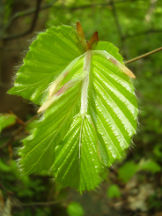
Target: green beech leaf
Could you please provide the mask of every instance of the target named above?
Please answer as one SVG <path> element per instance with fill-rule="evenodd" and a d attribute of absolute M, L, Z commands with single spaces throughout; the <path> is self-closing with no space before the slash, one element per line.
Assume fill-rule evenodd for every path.
<path fill-rule="evenodd" d="M 0 114 L 0 132 L 5 128 L 9 126 L 14 124 L 16 121 L 16 116 L 13 114 Z"/>
<path fill-rule="evenodd" d="M 19 69 L 14 86 L 8 93 L 20 95 L 36 103 L 41 105 L 37 112 L 42 113 L 40 118 L 31 125 L 31 134 L 23 140 L 23 147 L 20 151 L 20 167 L 26 174 L 47 172 L 48 173 L 54 175 L 56 181 L 61 182 L 63 186 L 71 186 L 81 191 L 94 189 L 103 179 L 103 173 L 106 167 L 111 166 L 114 161 L 121 158 L 131 142 L 131 137 L 135 134 L 137 123 L 137 119 L 138 109 L 133 85 L 130 77 L 134 78 L 133 74 L 123 63 L 122 58 L 117 49 L 113 44 L 103 41 L 99 41 L 96 46 L 92 46 L 93 38 L 89 41 L 89 49 L 86 50 L 86 45 L 83 32 L 79 28 L 80 34 L 73 28 L 68 26 L 52 27 L 44 33 L 41 33 L 32 44 L 29 51 L 24 60 L 24 64 Z"/>

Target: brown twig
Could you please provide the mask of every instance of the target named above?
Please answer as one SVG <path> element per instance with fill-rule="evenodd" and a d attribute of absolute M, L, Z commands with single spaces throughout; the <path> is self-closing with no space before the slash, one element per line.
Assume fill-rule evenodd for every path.
<path fill-rule="evenodd" d="M 87 44 L 86 45 L 86 40 L 84 32 L 80 22 L 77 22 L 76 25 L 76 29 L 78 37 L 84 49 L 86 50 Z"/>
<path fill-rule="evenodd" d="M 114 0 L 112 0 L 110 1 L 112 8 L 112 12 L 115 23 L 119 37 L 120 37 L 121 43 L 123 42 L 124 34 L 123 34 L 121 26 L 119 20 L 118 15 L 116 9 L 115 3 Z"/>
<path fill-rule="evenodd" d="M 21 17 L 30 15 L 37 12 L 37 8 L 30 8 L 32 9 L 25 10 L 17 13 L 11 17 L 11 18 L 8 23 L 4 28 L 4 32 L 10 27 L 15 20 Z M 70 11 L 76 10 L 85 9 L 93 7 L 104 7 L 112 4 L 110 3 L 112 2 L 107 2 L 109 3 L 104 3 L 88 4 L 80 6 L 78 6 L 64 7 L 63 9 L 72 10 Z M 29 32 L 29 30 L 25 32 L 20 34 L 8 36 L 4 36 L 3 39 L 4 40 L 10 40 L 19 38 L 24 36 L 30 33 L 31 33 L 31 29 Z M 39 8 L 39 11 L 47 9 L 53 6 L 53 4 L 57 1 L 55 0 L 54 1 Z M 113 3 L 115 4 L 123 3 L 128 2 L 132 0 L 128 0 L 122 1 L 124 0 L 118 0 Z M 54 7 L 57 9 L 62 9 L 62 7 L 58 6 Z M 137 1 L 139 0 L 134 0 Z"/>
<path fill-rule="evenodd" d="M 120 40 L 121 46 L 121 50 L 124 50 L 125 51 L 123 55 L 127 58 L 128 57 L 127 50 L 125 42 L 125 38 L 124 34 L 122 30 L 122 25 L 121 27 L 120 23 L 117 11 L 116 12 L 116 8 L 115 1 L 114 0 L 110 0 L 110 1 L 112 8 L 112 13 L 116 27 L 118 35 Z"/>
<path fill-rule="evenodd" d="M 32 8 L 30 9 L 18 12 L 12 16 L 10 20 L 8 22 L 4 29 L 5 30 L 7 30 L 12 24 L 15 20 L 21 17 L 24 17 L 32 14 L 36 12 L 36 8 Z M 62 9 L 73 10 L 71 11 L 76 10 L 85 9 L 93 7 L 104 7 L 108 5 L 110 5 L 110 3 L 98 3 L 94 4 L 88 4 L 80 6 L 76 6 L 66 7 L 63 8 L 61 5 L 61 7 L 59 6 L 54 7 L 57 9 Z M 47 4 L 40 7 L 40 11 L 45 10 L 51 8 L 56 1 L 56 0 L 53 1 Z M 115 4 L 123 3 L 131 1 L 132 0 L 128 0 L 122 1 L 124 0 L 117 0 L 119 1 L 115 1 Z"/>
<path fill-rule="evenodd" d="M 99 3 L 87 4 L 79 6 L 70 6 L 64 7 L 60 6 L 54 7 L 57 9 L 64 9 L 72 11 L 86 9 L 96 7 L 105 7 L 110 5 L 111 7 L 111 0 L 110 0 L 106 3 Z M 119 0 L 114 2 L 116 4 L 117 4 L 129 2 L 132 0 Z M 133 0 L 136 1 L 140 1 L 138 0 Z"/>
<path fill-rule="evenodd" d="M 128 64 L 139 60 L 153 54 L 158 52 L 162 51 L 162 47 L 155 49 L 146 53 L 136 57 L 129 60 L 125 61 L 125 64 Z"/>
<path fill-rule="evenodd" d="M 12 25 L 14 21 L 21 17 L 24 17 L 32 14 L 36 12 L 36 8 L 32 8 L 27 10 L 26 10 L 15 13 L 10 19 L 4 29 L 5 31 Z M 53 4 L 57 1 L 55 0 L 51 2 L 40 7 L 40 11 L 48 9 L 53 6 Z"/>
<path fill-rule="evenodd" d="M 60 203 L 60 201 L 48 201 L 46 202 L 37 202 L 25 203 L 21 203 L 21 202 L 17 204 L 12 204 L 14 208 L 15 207 L 22 207 L 37 206 L 47 206 L 54 205 Z"/>
<path fill-rule="evenodd" d="M 33 32 L 34 29 L 36 25 L 39 13 L 42 0 L 37 0 L 36 3 L 36 7 L 32 22 L 31 21 L 31 25 L 28 30 L 22 33 L 8 36 L 4 37 L 3 40 L 11 40 L 19 38 L 27 35 Z"/>
<path fill-rule="evenodd" d="M 129 36 L 129 34 L 124 36 L 124 40 L 125 40 L 135 37 L 142 36 L 148 34 L 162 33 L 162 29 L 151 29 L 149 30 L 138 32 L 132 35 L 130 34 Z"/>

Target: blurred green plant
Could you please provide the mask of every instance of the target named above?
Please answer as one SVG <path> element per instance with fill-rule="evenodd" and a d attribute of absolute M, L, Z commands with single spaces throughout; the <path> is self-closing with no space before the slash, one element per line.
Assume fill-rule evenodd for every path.
<path fill-rule="evenodd" d="M 150 172 L 154 174 L 155 173 L 160 172 L 161 169 L 159 164 L 155 161 L 152 160 L 154 159 L 150 159 L 144 160 L 145 159 L 141 160 L 139 164 L 138 165 L 138 171 L 142 171 L 141 170 Z"/>
<path fill-rule="evenodd" d="M 0 132 L 7 127 L 13 125 L 16 121 L 16 116 L 13 114 L 0 114 Z"/>
<path fill-rule="evenodd" d="M 151 159 L 142 159 L 137 163 L 133 161 L 128 161 L 123 164 L 118 170 L 118 176 L 121 181 L 125 183 L 127 183 L 137 172 L 144 171 L 154 174 L 161 171 L 161 167 L 160 166 L 157 162 L 150 158 Z"/>
<path fill-rule="evenodd" d="M 123 181 L 125 183 L 126 183 L 134 176 L 138 169 L 138 165 L 133 161 L 127 161 L 129 162 L 125 162 L 118 170 L 118 173 L 119 179 Z"/>
<path fill-rule="evenodd" d="M 120 189 L 117 184 L 113 184 L 109 186 L 107 190 L 107 194 L 108 198 L 119 198 L 121 195 Z"/>
<path fill-rule="evenodd" d="M 83 208 L 79 203 L 75 202 L 72 202 L 68 205 L 67 210 L 68 216 L 84 216 L 84 209 Z"/>

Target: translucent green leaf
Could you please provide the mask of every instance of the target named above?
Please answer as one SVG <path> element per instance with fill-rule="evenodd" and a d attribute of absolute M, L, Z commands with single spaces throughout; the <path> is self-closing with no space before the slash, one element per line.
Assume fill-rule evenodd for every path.
<path fill-rule="evenodd" d="M 19 151 L 21 156 L 19 164 L 24 173 L 48 173 L 54 175 L 56 181 L 61 182 L 63 186 L 71 186 L 81 191 L 93 189 L 103 180 L 103 173 L 106 167 L 111 166 L 114 161 L 121 158 L 131 142 L 131 137 L 135 134 L 137 122 L 138 109 L 133 85 L 130 77 L 134 78 L 133 74 L 123 63 L 117 48 L 112 44 L 108 42 L 99 42 L 94 49 L 83 50 L 82 45 L 85 41 L 80 42 L 80 38 L 74 28 L 65 26 L 54 27 L 39 35 L 32 44 L 28 53 L 24 60 L 24 64 L 19 69 L 14 87 L 9 92 L 13 94 L 18 94 L 36 103 L 41 105 L 38 112 L 43 113 L 39 120 L 32 123 L 31 135 L 23 140 L 24 147 Z"/>
<path fill-rule="evenodd" d="M 62 142 L 56 151 L 55 162 L 51 168 L 56 177 L 63 185 L 67 186 L 71 186 L 79 189 L 80 191 L 93 189 L 98 183 L 102 180 L 99 174 L 102 170 L 102 165 L 100 161 L 99 153 L 97 143 L 97 135 L 91 118 L 88 114 L 83 118 L 79 113 L 75 118 L 67 134 Z"/>
<path fill-rule="evenodd" d="M 16 116 L 12 114 L 0 114 L 0 132 L 5 128 L 9 126 L 14 124 L 16 121 Z"/>
<path fill-rule="evenodd" d="M 21 95 L 23 97 L 32 101 L 37 104 L 41 104 L 43 102 L 46 95 L 49 84 L 70 64 L 72 60 L 79 56 L 83 52 L 76 34 L 74 28 L 67 26 L 63 26 L 59 27 L 53 27 L 46 31 L 47 32 L 40 33 L 31 45 L 27 54 L 24 60 L 24 64 L 20 68 L 16 76 L 16 80 L 14 84 L 14 87 L 10 89 L 8 93 L 17 95 Z"/>

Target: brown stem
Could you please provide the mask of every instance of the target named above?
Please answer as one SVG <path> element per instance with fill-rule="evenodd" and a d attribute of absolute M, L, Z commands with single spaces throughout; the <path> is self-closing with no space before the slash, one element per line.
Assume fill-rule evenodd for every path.
<path fill-rule="evenodd" d="M 88 42 L 87 40 L 87 48 L 88 50 L 92 48 L 94 44 L 95 44 L 99 41 L 98 32 L 95 32 L 92 36 Z"/>
<path fill-rule="evenodd" d="M 123 52 L 124 57 L 128 58 L 126 57 L 128 57 L 126 44 L 125 43 L 125 36 L 123 32 L 122 27 L 120 23 L 120 20 L 116 9 L 116 5 L 114 0 L 110 0 L 110 1 L 112 8 L 112 13 L 114 20 L 115 26 L 116 24 L 116 29 L 118 34 L 121 45 L 121 50 L 124 50 L 124 54 Z"/>
<path fill-rule="evenodd" d="M 49 201 L 45 202 L 37 202 L 25 203 L 21 203 L 21 202 L 17 204 L 13 204 L 14 207 L 22 207 L 37 206 L 45 206 L 54 205 L 60 203 L 60 201 Z"/>
<path fill-rule="evenodd" d="M 152 29 L 148 30 L 139 32 L 137 32 L 134 34 L 129 34 L 124 36 L 124 40 L 125 40 L 136 37 L 143 36 L 147 34 L 153 34 L 162 33 L 162 29 Z"/>
<path fill-rule="evenodd" d="M 120 23 L 116 9 L 115 3 L 114 0 L 112 0 L 110 1 L 112 8 L 112 12 L 114 19 L 114 20 L 118 34 L 120 38 L 122 44 L 124 36 L 123 33 L 122 28 L 120 24 Z"/>
<path fill-rule="evenodd" d="M 111 1 L 109 0 L 107 1 L 109 2 L 104 3 L 106 2 L 102 3 L 97 3 L 87 4 L 79 6 L 69 6 L 63 8 L 66 10 L 74 11 L 77 10 L 82 10 L 94 7 L 105 7 L 111 5 Z M 115 4 L 119 4 L 122 3 L 120 4 L 124 3 L 131 2 L 131 0 L 118 0 L 114 1 Z M 57 6 L 54 8 L 58 9 L 62 9 L 62 6 Z M 136 1 L 140 1 L 138 0 L 133 0 Z"/>
<path fill-rule="evenodd" d="M 76 24 L 76 28 L 79 39 L 82 45 L 85 50 L 87 49 L 87 46 L 84 32 L 80 22 L 77 22 Z"/>
<path fill-rule="evenodd" d="M 153 54 L 157 52 L 160 52 L 162 49 L 162 47 L 155 49 L 142 55 L 136 57 L 129 60 L 125 61 L 125 64 L 128 64 L 139 60 Z"/>
<path fill-rule="evenodd" d="M 33 32 L 34 29 L 36 25 L 39 13 L 42 0 L 37 0 L 36 4 L 36 8 L 33 18 L 33 20 L 32 20 L 30 28 L 26 31 L 22 33 L 8 36 L 3 38 L 3 40 L 11 40 L 19 38 L 27 35 Z"/>
<path fill-rule="evenodd" d="M 11 17 L 6 25 L 5 27 L 4 25 L 4 31 L 6 31 L 13 23 L 13 22 L 19 18 L 27 16 L 32 14 L 36 12 L 37 8 L 33 8 L 25 10 L 15 13 L 12 17 Z M 57 1 L 55 0 L 51 2 L 40 7 L 40 11 L 48 9 L 53 6 L 53 4 Z"/>

